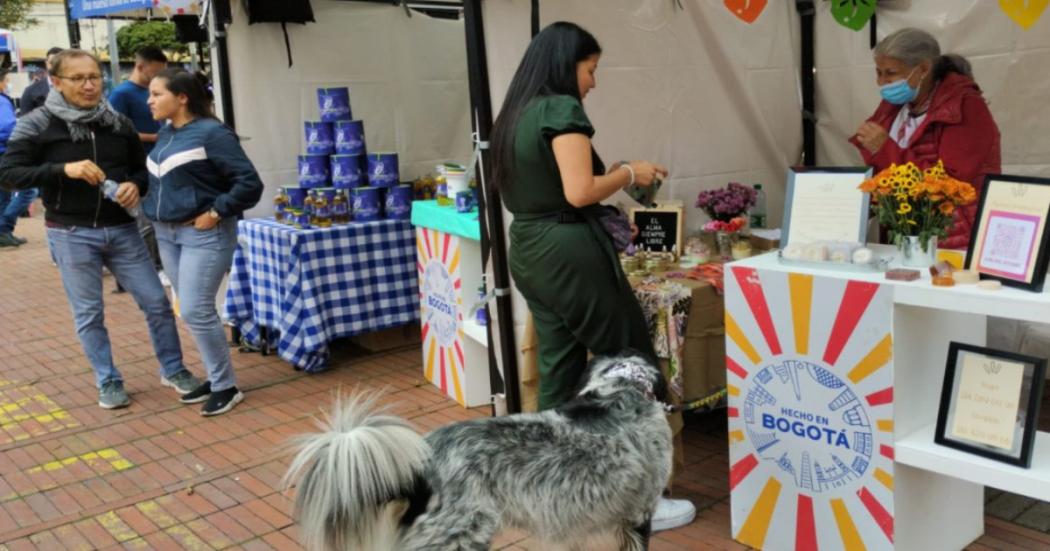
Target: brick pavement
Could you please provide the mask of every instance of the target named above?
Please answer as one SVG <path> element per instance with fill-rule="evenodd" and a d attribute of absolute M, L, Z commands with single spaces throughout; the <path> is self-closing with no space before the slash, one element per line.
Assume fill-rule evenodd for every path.
<path fill-rule="evenodd" d="M 98 408 L 92 374 L 74 332 L 56 268 L 50 264 L 40 216 L 20 221 L 18 233 L 31 241 L 20 249 L 0 249 L 0 436 L 0 549 L 192 549 L 298 550 L 287 498 L 276 491 L 288 460 L 282 446 L 289 436 L 311 429 L 311 416 L 330 401 L 333 389 L 355 387 L 386 389 L 393 408 L 425 431 L 455 421 L 487 415 L 487 409 L 465 410 L 441 395 L 422 378 L 419 352 L 413 347 L 370 356 L 350 347 L 337 353 L 331 371 L 317 375 L 300 374 L 275 357 L 234 353 L 240 386 L 247 391 L 246 401 L 229 414 L 212 419 L 200 418 L 197 407 L 178 404 L 175 393 L 159 385 L 156 364 L 141 315 L 128 295 L 111 295 L 112 277 L 106 277 L 107 324 L 114 346 L 114 354 L 134 403 L 127 410 L 107 411 Z M 676 492 L 696 502 L 701 513 L 690 526 L 656 536 L 654 550 L 744 549 L 730 539 L 726 435 L 722 418 L 698 418 L 686 430 L 688 469 L 677 479 Z M 989 517 L 985 536 L 972 549 L 1037 549 L 1050 547 L 1050 536 Z M 497 549 L 538 550 L 538 544 L 522 535 L 507 533 L 497 538 Z M 199 375 L 202 370 L 189 333 L 180 327 L 187 364 Z"/>

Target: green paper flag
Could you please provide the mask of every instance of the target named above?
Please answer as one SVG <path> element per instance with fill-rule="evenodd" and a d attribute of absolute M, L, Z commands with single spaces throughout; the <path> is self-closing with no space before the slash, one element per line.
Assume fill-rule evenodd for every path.
<path fill-rule="evenodd" d="M 832 5 L 831 12 L 835 20 L 842 25 L 855 31 L 861 30 L 867 23 L 870 18 L 875 14 L 877 0 L 832 0 Z"/>

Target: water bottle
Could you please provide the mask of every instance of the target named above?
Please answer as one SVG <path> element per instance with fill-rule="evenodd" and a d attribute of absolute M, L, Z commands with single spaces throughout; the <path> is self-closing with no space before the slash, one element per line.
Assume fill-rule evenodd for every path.
<path fill-rule="evenodd" d="M 117 191 L 119 187 L 119 183 L 108 179 L 103 182 L 103 192 L 105 197 L 113 202 L 117 202 L 116 197 Z M 138 218 L 141 212 L 139 205 L 129 208 L 125 208 L 127 213 L 134 218 Z"/>
<path fill-rule="evenodd" d="M 756 193 L 755 203 L 750 212 L 750 228 L 765 228 L 766 220 L 766 197 L 761 184 L 754 184 L 753 187 Z"/>

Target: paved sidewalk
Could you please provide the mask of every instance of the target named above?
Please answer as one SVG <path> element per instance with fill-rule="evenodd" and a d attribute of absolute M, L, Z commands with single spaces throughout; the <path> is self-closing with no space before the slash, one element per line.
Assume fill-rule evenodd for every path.
<path fill-rule="evenodd" d="M 19 233 L 31 241 L 19 249 L 0 249 L 0 426 L 0 549 L 276 549 L 298 549 L 287 498 L 276 491 L 288 459 L 281 447 L 288 437 L 312 428 L 311 417 L 330 402 L 333 391 L 340 388 L 386 389 L 395 412 L 410 419 L 423 431 L 461 420 L 488 415 L 487 407 L 468 411 L 446 399 L 422 378 L 420 351 L 414 347 L 371 356 L 345 347 L 336 354 L 331 371 L 316 375 L 303 375 L 275 357 L 234 353 L 235 366 L 247 400 L 229 414 L 206 420 L 198 415 L 199 406 L 180 405 L 174 392 L 161 386 L 143 318 L 128 295 L 109 295 L 114 280 L 106 278 L 107 321 L 116 358 L 134 402 L 128 410 L 106 411 L 99 408 L 91 371 L 76 338 L 56 268 L 50 263 L 40 216 L 19 222 Z M 686 432 L 688 468 L 677 480 L 676 493 L 697 503 L 701 515 L 690 526 L 657 535 L 653 550 L 744 549 L 729 538 L 728 463 L 724 418 L 696 418 Z M 986 536 L 973 549 L 1044 549 L 1050 547 L 1049 536 L 989 517 Z M 502 534 L 497 549 L 541 549 L 524 535 Z M 203 372 L 189 332 L 181 328 L 186 361 L 196 374 Z"/>

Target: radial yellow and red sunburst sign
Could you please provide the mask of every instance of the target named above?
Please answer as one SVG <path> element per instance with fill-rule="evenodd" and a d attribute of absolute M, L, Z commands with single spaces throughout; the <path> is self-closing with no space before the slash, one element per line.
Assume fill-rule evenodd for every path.
<path fill-rule="evenodd" d="M 420 285 L 420 306 L 425 378 L 462 405 L 466 406 L 463 389 L 465 365 L 462 338 L 462 302 L 460 270 L 461 247 L 459 237 L 431 229 L 416 227 L 417 253 L 417 266 Z"/>
<path fill-rule="evenodd" d="M 894 521 L 892 289 L 880 284 L 734 266 L 727 272 L 725 284 L 732 528 L 735 540 L 755 548 L 781 550 L 889 549 L 893 547 Z"/>

